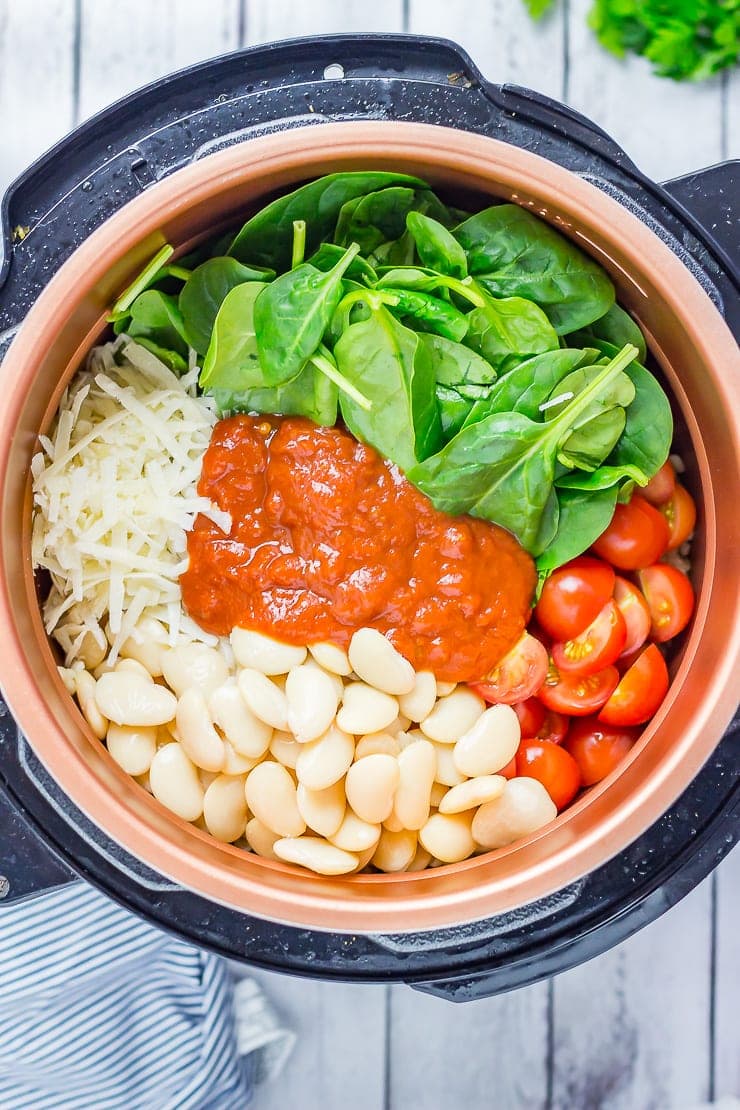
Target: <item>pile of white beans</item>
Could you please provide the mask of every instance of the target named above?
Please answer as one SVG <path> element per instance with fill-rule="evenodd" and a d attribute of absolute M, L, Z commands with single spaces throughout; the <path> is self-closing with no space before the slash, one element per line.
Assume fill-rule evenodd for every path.
<path fill-rule="evenodd" d="M 477 852 L 499 848 L 536 831 L 556 818 L 556 808 L 543 786 L 533 778 L 500 776 L 516 752 L 521 735 L 516 714 L 508 705 L 489 706 L 468 686 L 438 682 L 430 671 L 415 671 L 380 632 L 366 627 L 354 633 L 347 652 L 330 642 L 294 647 L 252 631 L 235 628 L 224 651 L 196 642 L 167 647 L 165 627 L 149 617 L 123 646 L 120 659 L 110 666 L 105 660 L 92 673 L 81 663 L 60 672 L 94 734 L 105 742 L 113 759 L 174 813 L 222 841 L 247 847 L 261 856 L 302 866 L 323 875 L 346 875 L 370 866 L 382 872 L 403 872 L 462 861 Z"/>

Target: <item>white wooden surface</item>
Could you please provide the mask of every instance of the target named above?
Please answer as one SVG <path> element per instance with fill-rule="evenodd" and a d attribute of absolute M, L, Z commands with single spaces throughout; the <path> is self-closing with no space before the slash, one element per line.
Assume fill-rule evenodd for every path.
<path fill-rule="evenodd" d="M 257 1110 L 439 1110 L 460 1107 L 473 1110 L 687 1110 L 708 1099 L 740 1095 L 740 1023 L 736 1017 L 740 975 L 740 853 L 735 853 L 715 874 L 672 911 L 615 950 L 546 984 L 460 1007 L 403 988 L 331 985 L 258 974 L 277 1006 L 301 1037 L 281 1080 L 258 1095 Z M 526 84 L 569 102 L 609 130 L 648 174 L 664 179 L 740 153 L 740 72 L 695 88 L 655 79 L 640 59 L 620 62 L 599 50 L 584 23 L 590 0 L 563 1 L 539 26 L 533 26 L 516 0 L 229 0 L 0 0 L 0 192 L 10 179 L 73 124 L 124 93 L 178 67 L 240 46 L 288 36 L 354 30 L 405 30 L 457 38 L 490 79 Z"/>

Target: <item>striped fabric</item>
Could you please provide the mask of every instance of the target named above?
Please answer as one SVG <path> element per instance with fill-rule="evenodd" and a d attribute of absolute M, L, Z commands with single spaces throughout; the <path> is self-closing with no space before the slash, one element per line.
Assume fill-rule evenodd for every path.
<path fill-rule="evenodd" d="M 239 1056 L 234 1023 L 232 983 L 226 962 L 162 933 L 82 883 L 74 883 L 46 896 L 0 910 L 0 1109 L 7 1110 L 234 1110 L 247 1106 L 251 1089 L 250 1058 Z"/>

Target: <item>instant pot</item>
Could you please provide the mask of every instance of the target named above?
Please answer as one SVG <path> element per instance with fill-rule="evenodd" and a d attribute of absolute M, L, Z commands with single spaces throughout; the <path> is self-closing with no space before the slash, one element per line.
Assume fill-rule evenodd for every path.
<path fill-rule="evenodd" d="M 11 186 L 2 204 L 3 262 L 0 271 L 0 358 L 6 353 L 21 323 L 59 268 L 109 217 L 177 170 L 193 166 L 210 154 L 236 147 L 243 164 L 286 145 L 266 138 L 296 128 L 296 148 L 307 145 L 307 129 L 345 121 L 394 121 L 432 125 L 496 139 L 527 166 L 526 152 L 548 160 L 555 180 L 563 168 L 610 200 L 606 211 L 627 213 L 661 240 L 663 265 L 689 270 L 734 334 L 740 335 L 738 162 L 711 167 L 658 186 L 643 175 L 607 134 L 571 109 L 526 89 L 487 83 L 464 52 L 448 41 L 404 36 L 359 35 L 278 43 L 219 58 L 166 78 L 107 109 L 64 139 Z M 392 931 L 311 927 L 251 913 L 167 878 L 106 832 L 79 807 L 48 769 L 0 701 L 0 899 L 0 934 L 3 905 L 83 877 L 140 915 L 202 946 L 274 970 L 338 980 L 397 981 L 459 1001 L 512 989 L 573 966 L 619 942 L 669 908 L 710 872 L 730 849 L 740 828 L 740 714 L 715 746 L 737 703 L 737 677 L 724 675 L 721 703 L 707 718 L 711 745 L 706 742 L 691 783 L 666 811 L 626 846 L 613 839 L 617 854 L 547 892 L 483 917 L 434 927 L 414 909 L 413 883 Z M 706 675 L 687 657 L 677 666 L 693 667 L 694 688 L 704 683 L 710 700 L 719 669 L 726 618 L 729 660 L 737 648 L 737 564 L 719 555 L 736 552 L 739 538 L 707 502 L 705 536 L 698 541 L 696 561 L 725 575 L 704 614 Z M 710 443 L 704 478 L 724 487 L 727 498 L 738 484 L 736 457 L 728 450 L 712 462 Z M 4 692 L 34 740 L 34 727 L 6 664 L 3 671 Z M 2 519 L 4 560 L 15 559 L 26 538 L 6 514 Z M 682 426 L 694 444 L 728 417 L 719 408 L 702 416 L 702 428 Z M 740 375 L 730 356 L 716 396 L 739 397 Z M 433 872 L 416 879 L 419 896 L 437 880 Z M 226 156 L 219 164 L 227 177 L 238 159 Z M 29 450 L 22 428 L 12 449 Z M 541 839 L 542 869 L 547 868 L 548 840 Z M 434 130 L 434 142 L 443 145 L 451 132 Z M 679 743 L 681 707 L 672 715 Z M 372 883 L 361 888 L 372 906 Z M 49 396 L 28 401 L 48 407 Z M 692 704 L 695 732 L 700 708 Z M 737 501 L 726 510 L 737 518 Z"/>

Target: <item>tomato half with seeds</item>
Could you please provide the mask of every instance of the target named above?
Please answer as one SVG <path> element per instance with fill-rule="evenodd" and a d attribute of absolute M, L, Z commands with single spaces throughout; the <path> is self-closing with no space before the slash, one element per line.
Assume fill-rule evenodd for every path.
<path fill-rule="evenodd" d="M 572 672 L 584 675 L 594 674 L 615 661 L 624 649 L 626 641 L 626 625 L 623 615 L 614 600 L 609 600 L 594 620 L 582 633 L 572 639 L 554 644 L 551 651 L 553 661 L 560 672 Z"/>
<path fill-rule="evenodd" d="M 556 641 L 565 641 L 579 635 L 597 616 L 612 595 L 615 578 L 614 569 L 602 560 L 587 556 L 579 556 L 555 570 L 545 582 L 535 609 L 535 617 L 546 633 Z"/>
<path fill-rule="evenodd" d="M 603 723 L 596 717 L 584 717 L 574 721 L 566 742 L 565 747 L 579 765 L 583 786 L 590 786 L 600 781 L 612 772 L 634 745 L 640 733 L 639 728 L 618 727 Z"/>
<path fill-rule="evenodd" d="M 666 664 L 656 644 L 650 644 L 625 673 L 614 691 L 598 714 L 599 721 L 613 726 L 632 726 L 645 723 L 654 715 L 664 698 L 669 686 L 669 677 Z"/>
<path fill-rule="evenodd" d="M 620 655 L 620 660 L 628 657 L 638 650 L 646 640 L 650 632 L 651 618 L 649 607 L 643 595 L 635 585 L 624 578 L 617 576 L 614 591 L 614 600 L 622 615 L 625 622 L 626 632 L 626 639 Z"/>
<path fill-rule="evenodd" d="M 692 497 L 682 485 L 676 484 L 673 494 L 667 502 L 660 506 L 660 510 L 665 517 L 669 527 L 669 533 L 668 550 L 673 550 L 681 546 L 693 532 L 696 524 L 696 506 Z"/>
<path fill-rule="evenodd" d="M 594 713 L 604 705 L 617 687 L 620 675 L 614 666 L 609 666 L 593 675 L 583 675 L 564 672 L 560 674 L 554 665 L 550 668 L 546 682 L 539 691 L 538 696 L 545 706 L 557 713 L 575 716 L 586 716 Z"/>
<path fill-rule="evenodd" d="M 594 553 L 620 570 L 635 570 L 648 566 L 657 561 L 666 551 L 669 539 L 669 528 L 663 514 L 638 495 L 634 495 L 628 504 L 617 504 L 611 523 L 591 547 Z"/>
<path fill-rule="evenodd" d="M 564 748 L 545 740 L 531 739 L 522 741 L 516 756 L 516 765 L 517 775 L 533 778 L 541 782 L 560 811 L 571 802 L 581 788 L 581 776 L 579 767 L 575 759 Z"/>
<path fill-rule="evenodd" d="M 525 701 L 512 705 L 519 720 L 522 739 L 536 738 L 550 741 L 557 744 L 561 743 L 567 734 L 569 723 L 569 718 L 546 708 L 537 697 L 531 697 Z"/>
<path fill-rule="evenodd" d="M 499 662 L 483 682 L 470 685 L 486 702 L 493 703 L 512 704 L 526 700 L 538 690 L 546 677 L 548 666 L 548 654 L 543 644 L 533 636 L 525 632 L 517 643 Z"/>
<path fill-rule="evenodd" d="M 671 462 L 668 459 L 641 491 L 642 496 L 653 505 L 660 506 L 669 500 L 673 494 L 676 483 L 675 471 Z"/>
<path fill-rule="evenodd" d="M 638 579 L 649 609 L 651 620 L 651 638 L 660 644 L 674 637 L 686 627 L 693 613 L 695 600 L 693 588 L 687 576 L 677 568 L 667 564 L 659 563 L 638 572 Z"/>

